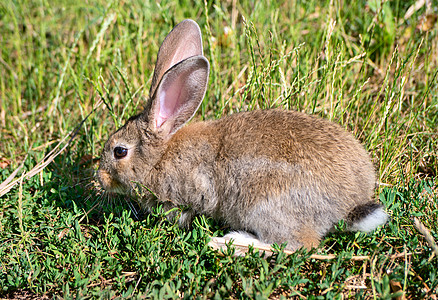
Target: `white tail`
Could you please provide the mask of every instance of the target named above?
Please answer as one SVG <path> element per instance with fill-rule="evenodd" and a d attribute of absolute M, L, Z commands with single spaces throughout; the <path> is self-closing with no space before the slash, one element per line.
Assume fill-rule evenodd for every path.
<path fill-rule="evenodd" d="M 368 214 L 364 217 L 356 221 L 350 226 L 349 230 L 353 231 L 370 232 L 374 230 L 379 226 L 383 225 L 387 222 L 388 218 L 387 214 L 382 207 L 377 207 L 377 208 Z"/>

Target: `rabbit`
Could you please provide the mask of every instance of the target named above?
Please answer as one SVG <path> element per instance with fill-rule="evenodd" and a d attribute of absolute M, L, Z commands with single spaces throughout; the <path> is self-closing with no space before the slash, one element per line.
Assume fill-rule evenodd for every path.
<path fill-rule="evenodd" d="M 324 119 L 299 112 L 279 109 L 258 110 L 236 113 L 216 120 L 193 122 L 184 126 L 194 115 L 204 98 L 209 76 L 209 63 L 203 55 L 201 32 L 197 23 L 191 20 L 183 20 L 169 33 L 160 47 L 150 89 L 150 97 L 143 112 L 129 119 L 126 124 L 110 136 L 103 149 L 98 170 L 98 180 L 105 191 L 134 195 L 146 211 L 160 204 L 167 210 L 181 208 L 179 223 L 180 227 L 188 227 L 196 214 L 204 214 L 225 223 L 233 230 L 223 239 L 258 246 L 286 243 L 286 249 L 295 250 L 302 247 L 309 248 L 316 247 L 322 239 L 340 220 L 344 220 L 348 230 L 370 232 L 387 221 L 388 216 L 383 207 L 373 200 L 375 184 L 375 171 L 369 155 L 358 141 L 339 125 Z"/>

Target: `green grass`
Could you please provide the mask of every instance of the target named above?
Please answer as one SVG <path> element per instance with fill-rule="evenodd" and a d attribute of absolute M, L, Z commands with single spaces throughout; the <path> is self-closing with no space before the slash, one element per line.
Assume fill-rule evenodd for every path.
<path fill-rule="evenodd" d="M 0 5 L 0 182 L 6 180 L 19 166 L 24 165 L 15 176 L 17 184 L 0 198 L 0 297 L 110 298 L 119 297 L 162 298 L 271 298 L 292 297 L 314 299 L 339 298 L 389 298 L 404 293 L 410 299 L 421 299 L 438 293 L 437 258 L 424 236 L 413 224 L 416 217 L 429 229 L 433 239 L 438 240 L 438 155 L 438 24 L 421 25 L 422 17 L 436 14 L 437 7 L 421 8 L 405 19 L 406 11 L 416 1 L 283 1 L 215 1 L 197 2 L 100 1 L 1 1 Z M 238 111 L 276 107 L 298 110 L 338 122 L 362 141 L 372 155 L 381 184 L 376 194 L 388 209 L 392 219 L 387 225 L 370 234 L 337 232 L 329 234 L 322 244 L 311 252 L 301 251 L 289 256 L 280 252 L 266 259 L 256 252 L 240 257 L 215 252 L 207 246 L 209 236 L 222 234 L 225 228 L 207 217 L 197 217 L 191 230 L 184 231 L 168 221 L 160 210 L 146 216 L 128 199 L 108 199 L 101 194 L 93 177 L 103 143 L 112 132 L 145 104 L 159 45 L 171 28 L 185 17 L 198 21 L 203 34 L 205 55 L 211 63 L 210 84 L 204 101 L 195 119 L 212 119 Z M 59 142 L 64 146 L 69 139 L 62 140 L 90 114 L 67 148 L 45 167 L 29 174 Z M 323 260 L 310 257 L 314 254 L 336 254 L 336 259 Z M 369 255 L 367 260 L 351 260 L 352 256 Z"/>

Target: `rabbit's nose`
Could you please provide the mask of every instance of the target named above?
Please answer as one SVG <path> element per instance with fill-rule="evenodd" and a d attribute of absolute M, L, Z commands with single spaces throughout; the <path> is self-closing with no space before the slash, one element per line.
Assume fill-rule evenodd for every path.
<path fill-rule="evenodd" d="M 97 178 L 100 184 L 104 189 L 109 191 L 113 189 L 114 189 L 115 186 L 118 185 L 111 177 L 111 175 L 105 170 L 99 169 L 97 174 Z"/>

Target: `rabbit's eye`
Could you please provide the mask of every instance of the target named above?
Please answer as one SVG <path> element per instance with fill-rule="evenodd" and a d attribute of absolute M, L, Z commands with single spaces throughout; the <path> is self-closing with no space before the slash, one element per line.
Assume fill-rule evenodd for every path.
<path fill-rule="evenodd" d="M 123 147 L 122 147 L 119 146 L 114 148 L 114 154 L 115 158 L 119 159 L 125 157 L 127 155 L 128 151 L 129 150 Z"/>

